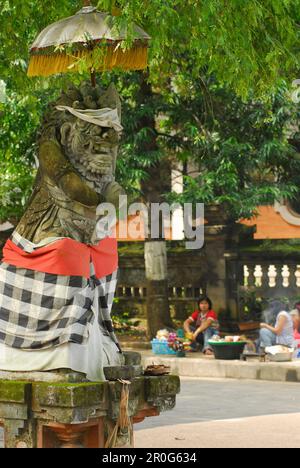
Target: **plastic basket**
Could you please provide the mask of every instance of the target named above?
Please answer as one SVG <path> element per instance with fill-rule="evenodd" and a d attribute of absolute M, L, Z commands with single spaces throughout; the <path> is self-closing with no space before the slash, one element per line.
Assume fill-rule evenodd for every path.
<path fill-rule="evenodd" d="M 164 341 L 161 341 L 157 339 L 153 339 L 151 342 L 153 354 L 160 354 L 167 355 L 165 354 L 172 355 L 176 355 L 176 351 L 172 350 L 168 345 L 168 342 Z"/>

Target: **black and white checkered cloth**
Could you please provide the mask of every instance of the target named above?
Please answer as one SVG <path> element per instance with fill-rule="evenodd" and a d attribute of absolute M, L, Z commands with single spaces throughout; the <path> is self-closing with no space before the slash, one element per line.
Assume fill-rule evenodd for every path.
<path fill-rule="evenodd" d="M 110 314 L 117 282 L 117 270 L 110 275 L 98 279 L 92 274 L 89 279 L 77 276 L 67 276 L 50 274 L 16 267 L 3 262 L 0 265 L 0 342 L 14 348 L 27 349 L 44 349 L 70 342 L 81 344 L 88 339 L 88 324 L 97 319 L 102 333 L 109 336 L 121 351 L 114 332 Z M 18 246 L 24 249 L 24 245 L 18 242 Z"/>

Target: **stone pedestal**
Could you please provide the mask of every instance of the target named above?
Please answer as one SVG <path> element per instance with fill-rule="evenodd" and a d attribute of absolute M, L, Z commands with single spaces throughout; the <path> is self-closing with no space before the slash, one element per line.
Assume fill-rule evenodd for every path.
<path fill-rule="evenodd" d="M 68 376 L 63 380 L 63 374 L 49 373 L 45 372 L 22 375 L 23 380 L 19 380 L 18 373 L 0 373 L 0 424 L 4 429 L 4 442 L 6 448 L 99 448 L 104 447 L 118 420 L 120 409 L 120 402 L 124 381 L 82 382 L 68 382 Z M 179 377 L 171 375 L 156 377 L 152 377 L 140 375 L 132 378 L 129 384 L 129 393 L 127 413 L 131 423 L 127 431 L 119 431 L 116 443 L 117 447 L 132 447 L 133 433 L 133 425 L 144 420 L 146 417 L 159 415 L 161 411 L 169 410 L 175 407 L 176 394 L 180 391 Z M 54 377 L 54 381 L 48 381 L 49 374 Z"/>

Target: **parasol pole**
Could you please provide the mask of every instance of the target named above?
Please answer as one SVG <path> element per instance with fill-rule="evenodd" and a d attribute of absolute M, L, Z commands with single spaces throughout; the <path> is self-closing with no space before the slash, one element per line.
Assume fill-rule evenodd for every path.
<path fill-rule="evenodd" d="M 92 87 L 94 87 L 95 89 L 96 85 L 96 75 L 95 71 L 90 70 L 91 77 L 91 81 Z"/>
<path fill-rule="evenodd" d="M 90 70 L 91 78 L 91 83 L 93 87 L 96 87 L 96 75 L 94 70 Z M 83 5 L 84 7 L 91 6 L 91 1 L 89 0 L 83 0 Z"/>

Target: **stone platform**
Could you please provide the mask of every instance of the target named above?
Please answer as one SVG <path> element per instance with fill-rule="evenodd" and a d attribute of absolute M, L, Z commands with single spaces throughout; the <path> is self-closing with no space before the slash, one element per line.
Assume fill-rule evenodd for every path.
<path fill-rule="evenodd" d="M 158 376 L 132 376 L 138 374 L 138 369 L 143 369 L 137 363 L 136 353 L 134 353 L 135 366 L 125 366 L 121 380 L 116 380 L 118 376 L 112 368 L 108 368 L 111 380 L 100 382 L 85 382 L 82 375 L 76 376 L 76 373 L 68 372 L 15 373 L 1 373 L 0 378 L 0 424 L 4 429 L 5 448 L 75 448 L 79 447 L 88 448 L 98 448 L 105 447 L 107 441 L 114 430 L 121 414 L 124 389 L 128 389 L 126 408 L 126 414 L 130 422 L 128 426 L 119 428 L 114 447 L 132 447 L 133 433 L 133 425 L 151 416 L 158 416 L 160 412 L 174 408 L 176 400 L 176 395 L 180 390 L 180 384 L 179 377 L 174 375 Z M 122 380 L 127 375 L 131 376 L 130 380 Z"/>

